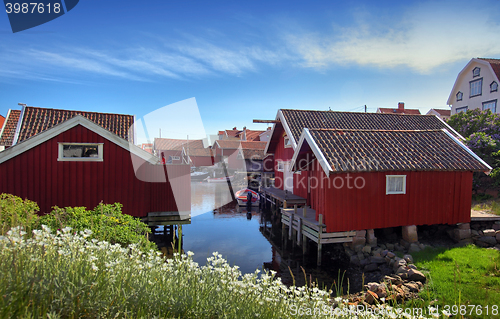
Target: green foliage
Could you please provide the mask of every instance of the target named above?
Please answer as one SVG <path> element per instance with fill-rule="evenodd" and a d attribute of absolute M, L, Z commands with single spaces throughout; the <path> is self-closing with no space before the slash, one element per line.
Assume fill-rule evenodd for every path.
<path fill-rule="evenodd" d="M 92 210 L 88 210 L 84 207 L 68 207 L 64 208 L 54 207 L 52 212 L 41 217 L 39 221 L 39 225 L 46 225 L 52 229 L 61 229 L 65 227 L 70 227 L 75 231 L 81 231 L 88 229 L 92 231 L 92 238 L 102 241 L 107 241 L 113 244 L 117 243 L 125 247 L 131 244 L 137 244 L 142 250 L 156 249 L 156 245 L 146 238 L 146 234 L 151 232 L 148 226 L 132 216 L 122 213 L 121 209 L 122 205 L 118 203 L 112 204 L 100 204 Z"/>
<path fill-rule="evenodd" d="M 26 230 L 31 231 L 36 226 L 38 219 L 37 213 L 40 209 L 36 203 L 29 200 L 23 200 L 19 197 L 9 194 L 4 193 L 0 195 L 0 235 L 4 234 L 13 227 L 19 226 L 23 226 Z"/>
<path fill-rule="evenodd" d="M 477 109 L 459 113 L 452 116 L 447 123 L 466 139 L 465 144 L 474 152 L 493 168 L 493 174 L 488 178 L 483 178 L 484 174 L 474 174 L 474 188 L 484 188 L 494 182 L 497 186 L 500 185 L 500 115 L 491 112 L 490 110 L 482 111 Z"/>

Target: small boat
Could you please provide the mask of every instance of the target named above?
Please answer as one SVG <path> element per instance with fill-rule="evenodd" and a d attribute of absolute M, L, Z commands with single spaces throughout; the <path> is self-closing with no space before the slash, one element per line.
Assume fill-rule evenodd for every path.
<path fill-rule="evenodd" d="M 252 197 L 251 202 L 252 206 L 258 206 L 259 204 L 260 199 L 260 195 L 256 192 L 248 188 L 247 188 L 240 190 L 235 193 L 235 198 L 236 196 L 239 205 L 242 206 L 246 206 L 247 204 L 247 200 L 248 192 L 252 193 Z"/>
<path fill-rule="evenodd" d="M 191 175 L 191 181 L 201 181 L 205 179 L 209 176 L 209 173 L 207 172 L 193 172 L 189 175 Z"/>
<path fill-rule="evenodd" d="M 228 179 L 231 182 L 234 178 L 234 176 L 232 174 L 231 176 L 225 177 L 216 177 L 218 178 L 211 177 L 206 179 L 207 182 L 210 183 L 227 183 Z"/>

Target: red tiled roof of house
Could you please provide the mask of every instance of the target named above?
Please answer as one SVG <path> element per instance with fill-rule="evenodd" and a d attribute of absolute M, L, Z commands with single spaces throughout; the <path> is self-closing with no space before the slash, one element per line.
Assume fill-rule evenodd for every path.
<path fill-rule="evenodd" d="M 1 129 L 2 128 L 5 121 L 5 117 L 1 115 L 0 116 L 0 131 Z"/>
<path fill-rule="evenodd" d="M 219 148 L 224 149 L 236 149 L 240 147 L 240 143 L 242 149 L 260 149 L 264 150 L 267 143 L 267 142 L 253 141 L 249 141 L 227 140 L 219 140 L 215 142 L 219 145 Z"/>
<path fill-rule="evenodd" d="M 500 80 L 500 59 L 484 58 L 479 58 L 477 59 L 483 60 L 489 63 L 491 63 L 490 64 L 498 79 Z"/>
<path fill-rule="evenodd" d="M 460 145 L 452 140 L 448 134 L 441 130 L 413 131 L 367 130 L 349 130 L 313 129 L 309 131 L 319 149 L 323 154 L 333 171 L 342 172 L 351 172 L 364 171 L 479 171 L 488 171 L 489 169 Z"/>
<path fill-rule="evenodd" d="M 397 108 L 379 108 L 380 112 L 383 113 L 403 114 L 408 114 L 417 115 L 421 115 L 420 110 L 416 109 L 405 109 L 401 110 Z"/>
<path fill-rule="evenodd" d="M 21 112 L 20 110 L 10 110 L 4 123 L 0 138 L 0 145 L 3 146 L 12 146 L 14 138 L 15 132 L 19 119 Z"/>
<path fill-rule="evenodd" d="M 242 131 L 238 130 L 225 130 L 226 133 L 228 137 L 237 137 L 237 135 Z"/>
<path fill-rule="evenodd" d="M 441 109 L 431 109 L 438 113 L 442 116 L 451 116 L 451 110 Z"/>
<path fill-rule="evenodd" d="M 266 156 L 263 149 L 242 149 L 244 159 L 250 159 L 261 160 L 265 158 Z"/>
<path fill-rule="evenodd" d="M 155 138 L 154 141 L 154 146 L 156 150 L 182 150 L 183 147 L 187 147 L 195 149 L 202 149 L 204 148 L 202 140 L 191 140 L 179 139 L 159 138 Z"/>
<path fill-rule="evenodd" d="M 445 129 L 449 130 L 451 134 L 458 136 L 455 132 L 451 131 L 447 125 L 434 115 L 414 115 L 379 113 L 366 113 L 344 112 L 326 111 L 294 110 L 282 109 L 281 111 L 292 134 L 295 141 L 298 142 L 303 128 L 314 129 L 347 129 L 370 130 L 434 130 Z"/>
<path fill-rule="evenodd" d="M 191 156 L 207 157 L 211 157 L 213 156 L 212 151 L 210 148 L 189 148 L 188 155 Z"/>
<path fill-rule="evenodd" d="M 44 108 L 27 106 L 23 108 L 21 116 L 21 125 L 19 134 L 16 143 L 19 143 L 44 131 L 77 115 L 81 115 L 100 126 L 126 140 L 133 139 L 133 131 L 129 136 L 129 129 L 133 128 L 134 119 L 133 115 L 91 112 Z"/>
<path fill-rule="evenodd" d="M 246 130 L 246 141 L 260 141 L 260 134 L 264 133 L 266 131 L 256 130 Z"/>

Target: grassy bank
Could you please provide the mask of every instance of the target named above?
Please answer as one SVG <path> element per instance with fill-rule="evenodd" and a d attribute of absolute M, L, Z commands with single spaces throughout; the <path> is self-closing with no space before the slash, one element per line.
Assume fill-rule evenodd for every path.
<path fill-rule="evenodd" d="M 490 249 L 479 248 L 475 246 L 448 249 L 444 248 L 428 248 L 423 251 L 413 254 L 416 266 L 428 274 L 429 282 L 420 295 L 426 303 L 444 309 L 448 307 L 451 313 L 459 316 L 463 314 L 465 318 L 490 318 L 500 316 L 500 252 Z M 459 307 L 452 307 L 454 305 Z"/>

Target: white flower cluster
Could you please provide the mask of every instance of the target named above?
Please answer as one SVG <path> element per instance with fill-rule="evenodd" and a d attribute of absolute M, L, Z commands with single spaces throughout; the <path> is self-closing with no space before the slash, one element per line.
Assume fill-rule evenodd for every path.
<path fill-rule="evenodd" d="M 75 234 L 68 227 L 54 233 L 44 225 L 41 230 L 35 230 L 31 238 L 20 228 L 15 228 L 0 238 L 0 295 L 4 296 L 4 305 L 17 303 L 16 310 L 24 306 L 31 312 L 36 305 L 33 300 L 40 302 L 39 306 L 47 312 L 73 315 L 81 310 L 86 317 L 119 316 L 125 313 L 129 317 L 185 317 L 189 318 L 210 317 L 245 318 L 254 317 L 277 318 L 294 318 L 298 315 L 311 318 L 322 318 L 339 317 L 339 310 L 348 310 L 350 306 L 342 299 L 331 300 L 331 292 L 313 287 L 286 287 L 273 271 L 259 275 L 258 270 L 251 274 L 242 274 L 238 266 L 231 266 L 216 252 L 207 260 L 207 264 L 201 267 L 192 260 L 193 253 L 175 254 L 173 259 L 165 260 L 160 252 L 155 251 L 143 252 L 135 245 L 124 248 L 119 245 L 87 238 L 92 234 L 89 229 Z M 370 312 L 345 312 L 344 318 L 378 318 L 382 317 L 393 318 L 393 312 L 372 314 Z M 30 295 L 21 300 L 19 291 L 29 291 Z"/>

